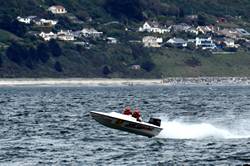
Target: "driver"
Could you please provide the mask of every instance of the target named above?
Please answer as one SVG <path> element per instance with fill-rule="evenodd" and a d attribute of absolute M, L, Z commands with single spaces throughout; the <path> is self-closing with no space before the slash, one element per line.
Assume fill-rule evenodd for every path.
<path fill-rule="evenodd" d="M 137 121 L 141 122 L 142 121 L 141 117 L 141 113 L 140 113 L 139 109 L 136 108 L 133 113 L 132 116 L 133 117 L 137 119 Z"/>
<path fill-rule="evenodd" d="M 125 108 L 123 112 L 124 115 L 132 115 L 132 112 L 129 106 L 125 107 Z"/>

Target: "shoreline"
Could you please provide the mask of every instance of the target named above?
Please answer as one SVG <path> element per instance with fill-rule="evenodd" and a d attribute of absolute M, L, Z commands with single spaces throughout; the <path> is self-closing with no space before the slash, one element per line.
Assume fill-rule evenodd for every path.
<path fill-rule="evenodd" d="M 228 86 L 232 85 L 233 86 L 250 85 L 250 77 L 168 77 L 170 78 L 156 79 L 132 79 L 114 78 L 110 79 L 104 78 L 6 78 L 0 79 L 0 86 L 25 86 L 34 85 L 47 86 L 51 85 L 58 86 L 62 85 L 63 86 L 119 86 L 131 86 L 138 85 L 151 86 L 155 85 L 162 86 L 169 86 L 188 85 L 199 86 L 199 85 L 203 86 L 207 85 L 222 86 Z"/>

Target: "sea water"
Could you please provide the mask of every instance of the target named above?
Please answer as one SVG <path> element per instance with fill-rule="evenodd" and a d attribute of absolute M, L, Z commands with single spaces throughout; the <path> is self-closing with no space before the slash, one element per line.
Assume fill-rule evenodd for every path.
<path fill-rule="evenodd" d="M 63 86 L 52 85 L 42 86 L 33 85 L 4 87 L 0 87 L 0 165 L 232 165 L 240 165 L 250 163 L 250 87 L 246 86 L 142 86 L 102 86 L 88 87 L 84 86 L 68 87 L 64 84 Z M 99 124 L 90 117 L 89 112 L 94 111 L 110 112 L 112 111 L 121 112 L 124 107 L 128 105 L 141 110 L 143 120 L 147 121 L 152 116 L 161 118 L 163 130 L 157 137 L 149 138 L 108 128 Z"/>

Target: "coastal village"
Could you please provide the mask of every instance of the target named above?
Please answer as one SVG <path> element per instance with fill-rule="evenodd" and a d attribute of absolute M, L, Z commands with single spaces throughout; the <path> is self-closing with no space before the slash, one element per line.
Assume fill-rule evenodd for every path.
<path fill-rule="evenodd" d="M 147 21 L 139 27 L 135 28 L 126 27 L 123 31 L 128 32 L 132 31 L 143 34 L 143 37 L 139 40 L 132 40 L 127 42 L 138 44 L 136 43 L 141 43 L 145 47 L 155 48 L 168 47 L 172 47 L 180 49 L 205 50 L 215 53 L 236 53 L 238 48 L 242 47 L 250 49 L 250 33 L 242 27 L 232 28 L 221 28 L 219 25 L 228 21 L 224 18 L 218 18 L 217 25 L 213 25 L 195 26 L 191 24 L 184 23 L 180 23 L 173 25 L 164 25 L 160 24 L 156 21 Z M 81 45 L 89 49 L 91 48 L 91 44 L 89 43 L 89 39 L 94 40 L 101 40 L 105 41 L 109 44 L 118 44 L 120 40 L 115 37 L 107 36 L 102 32 L 95 29 L 95 27 L 81 27 L 83 28 L 78 30 L 66 29 L 60 29 L 54 28 L 58 23 L 58 19 L 52 19 L 40 18 L 36 16 L 18 16 L 17 18 L 18 22 L 31 26 L 44 27 L 50 27 L 50 31 L 42 31 L 28 32 L 32 35 L 45 41 L 49 41 L 53 39 L 72 43 L 77 45 Z M 67 10 L 62 6 L 57 5 L 49 7 L 47 11 L 54 15 L 66 15 L 76 23 L 80 25 L 84 22 L 73 15 L 67 12 Z M 188 15 L 187 18 L 191 21 L 197 19 L 198 15 Z"/>

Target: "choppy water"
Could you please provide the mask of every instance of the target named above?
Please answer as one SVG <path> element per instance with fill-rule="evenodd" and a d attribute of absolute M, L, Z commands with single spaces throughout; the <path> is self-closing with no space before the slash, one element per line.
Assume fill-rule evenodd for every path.
<path fill-rule="evenodd" d="M 0 165 L 202 165 L 233 165 L 250 163 L 250 87 L 173 87 L 100 87 L 34 87 L 0 87 Z M 106 112 L 119 111 L 126 105 L 140 108 L 144 119 L 148 120 L 151 115 L 162 117 L 164 130 L 157 138 L 149 138 L 123 132 L 102 126 L 89 117 L 89 112 L 94 110 Z"/>

